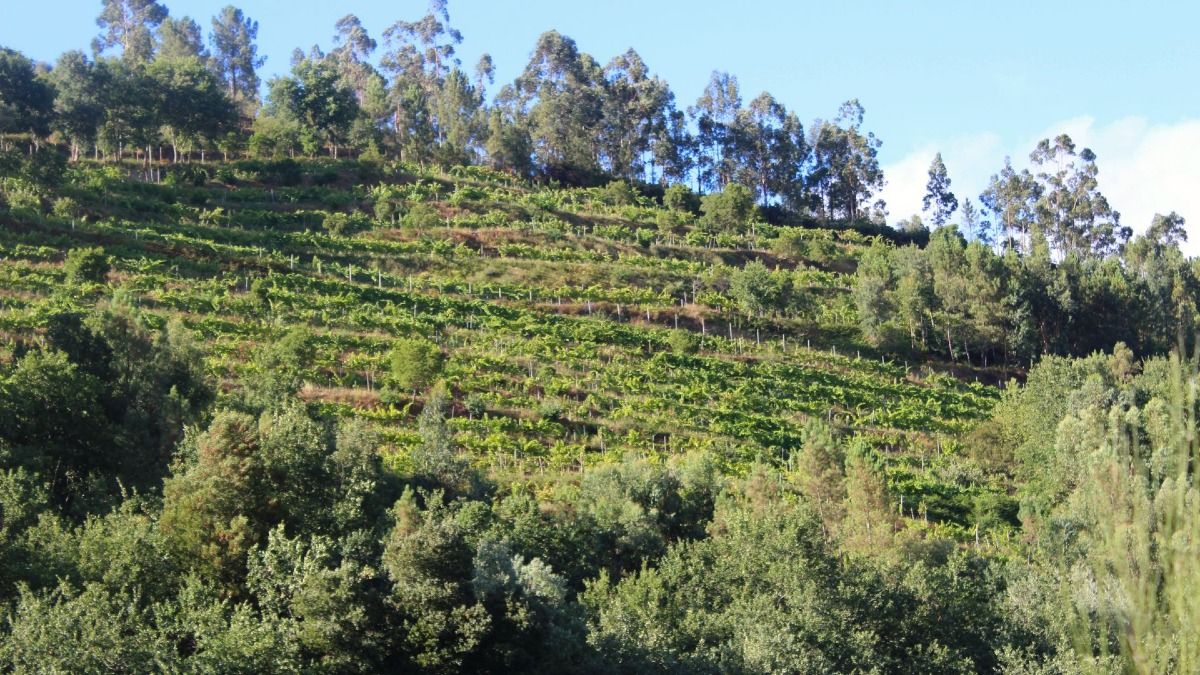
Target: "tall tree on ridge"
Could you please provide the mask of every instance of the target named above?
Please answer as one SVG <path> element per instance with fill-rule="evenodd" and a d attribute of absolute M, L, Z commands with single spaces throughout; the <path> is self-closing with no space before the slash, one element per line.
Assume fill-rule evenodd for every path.
<path fill-rule="evenodd" d="M 259 57 L 255 41 L 258 29 L 258 22 L 246 17 L 241 9 L 228 5 L 212 20 L 213 29 L 210 37 L 214 67 L 225 83 L 229 98 L 249 109 L 257 101 L 260 81 L 256 71 L 265 63 L 267 57 Z"/>
<path fill-rule="evenodd" d="M 979 211 L 969 197 L 964 199 L 960 216 L 963 234 L 970 239 L 978 241 L 987 246 L 992 246 L 992 234 L 989 227 L 982 221 Z"/>
<path fill-rule="evenodd" d="M 157 138 L 159 107 L 156 103 L 158 95 L 153 81 L 145 75 L 145 67 L 122 60 L 105 60 L 98 61 L 96 65 L 100 74 L 96 81 L 102 85 L 100 100 L 103 113 L 103 121 L 100 127 L 99 140 L 108 151 L 115 151 L 119 160 L 127 149 L 147 149 Z"/>
<path fill-rule="evenodd" d="M 122 58 L 131 63 L 144 63 L 150 60 L 154 51 L 154 31 L 168 16 L 167 8 L 155 0 L 103 0 L 103 8 L 96 22 L 103 32 L 92 43 L 94 53 L 98 55 L 112 47 L 120 47 L 122 51 Z"/>
<path fill-rule="evenodd" d="M 490 54 L 484 53 L 477 62 L 474 71 L 474 85 L 477 91 L 483 96 L 487 86 L 494 84 L 495 78 L 495 66 L 492 58 Z"/>
<path fill-rule="evenodd" d="M 376 74 L 373 68 L 369 65 L 368 60 L 377 47 L 377 43 L 369 34 L 357 16 L 348 14 L 337 21 L 335 25 L 336 33 L 334 39 L 335 47 L 330 53 L 342 74 L 343 78 L 353 88 L 361 103 L 365 99 L 367 89 L 372 78 Z"/>
<path fill-rule="evenodd" d="M 958 200 L 950 190 L 951 182 L 940 152 L 938 152 L 932 162 L 928 173 L 929 177 L 926 187 L 926 193 L 922 200 L 923 212 L 932 212 L 932 220 L 936 226 L 943 226 L 958 207 Z"/>
<path fill-rule="evenodd" d="M 204 44 L 200 26 L 191 18 L 186 16 L 179 19 L 166 18 L 158 30 L 159 47 L 155 59 L 175 59 L 193 57 L 205 62 L 209 59 L 209 54 Z"/>
<path fill-rule="evenodd" d="M 685 113 L 677 109 L 672 105 L 667 114 L 664 125 L 658 129 L 653 141 L 653 160 L 659 171 L 659 182 L 665 184 L 669 182 L 682 183 L 687 180 L 695 167 L 695 138 L 689 130 Z"/>
<path fill-rule="evenodd" d="M 186 58 L 158 59 L 147 67 L 147 75 L 155 82 L 158 95 L 159 123 L 172 147 L 174 161 L 178 161 L 180 147 L 186 151 L 195 145 L 213 141 L 236 123 L 236 108 L 226 95 L 221 80 L 198 59 Z"/>
<path fill-rule="evenodd" d="M 574 40 L 555 31 L 549 31 L 540 36 L 529 61 L 516 83 L 524 108 L 528 110 L 531 140 L 540 164 L 549 175 L 573 182 L 584 180 L 598 169 L 599 149 L 599 128 L 603 120 L 602 98 L 603 72 L 592 56 L 580 52 Z"/>
<path fill-rule="evenodd" d="M 1030 155 L 1031 161 L 1042 170 L 1037 176 L 1044 187 L 1036 203 L 1038 219 L 1047 238 L 1061 253 L 1075 252 L 1084 256 L 1111 253 L 1132 234 L 1130 229 L 1119 225 L 1120 214 L 1111 208 L 1106 198 L 1098 190 L 1096 156 L 1090 149 L 1085 148 L 1077 153 L 1072 138 L 1062 133 L 1052 141 L 1044 138 Z"/>
<path fill-rule="evenodd" d="M 834 121 L 818 121 L 812 128 L 813 169 L 809 176 L 809 185 L 818 201 L 818 208 L 828 220 L 839 213 L 848 220 L 857 220 L 863 215 L 862 205 L 886 183 L 876 155 L 882 142 L 872 133 L 861 133 L 864 110 L 858 99 L 843 103 Z"/>
<path fill-rule="evenodd" d="M 802 125 L 796 115 L 790 112 L 767 92 L 763 92 L 737 114 L 735 137 L 738 141 L 737 152 L 737 179 L 754 188 L 762 205 L 767 205 L 773 197 L 780 197 L 789 202 L 799 202 L 803 181 L 802 171 L 809 152 Z"/>
<path fill-rule="evenodd" d="M 742 104 L 737 77 L 715 70 L 711 75 L 709 83 L 695 105 L 688 111 L 696 123 L 697 131 L 696 141 L 698 152 L 697 180 L 701 188 L 719 190 L 734 178 L 733 156 L 737 141 L 734 135 L 737 112 Z"/>
<path fill-rule="evenodd" d="M 450 26 L 446 0 L 432 0 L 426 15 L 417 21 L 397 21 L 382 33 L 386 47 L 381 59 L 381 66 L 391 79 L 392 126 L 400 146 L 401 158 L 422 162 L 432 157 L 434 147 L 444 141 L 445 134 L 436 116 L 437 101 L 445 79 L 461 63 L 456 57 L 456 46 L 462 42 L 462 34 Z"/>
<path fill-rule="evenodd" d="M 643 179 L 653 142 L 660 129 L 664 127 L 673 97 L 666 82 L 656 76 L 650 77 L 648 68 L 636 51 L 631 49 L 611 60 L 605 68 L 603 107 L 604 122 L 601 128 L 601 140 L 608 169 L 612 173 L 627 179 Z"/>
<path fill-rule="evenodd" d="M 462 43 L 462 34 L 450 26 L 446 0 L 431 0 L 428 13 L 416 22 L 398 21 L 384 31 L 383 36 L 389 49 L 382 57 L 382 66 L 397 79 L 403 78 L 414 79 L 431 89 L 460 64 L 456 56 L 456 46 Z"/>
<path fill-rule="evenodd" d="M 494 168 L 509 171 L 521 176 L 529 176 L 532 172 L 532 142 L 528 128 L 528 121 L 520 100 L 520 96 L 513 85 L 505 85 L 499 91 L 488 113 L 488 131 L 485 145 L 488 161 Z"/>
<path fill-rule="evenodd" d="M 987 188 L 979 197 L 981 203 L 992 216 L 998 220 L 994 225 L 1003 233 L 1006 246 L 1029 252 L 1037 229 L 1035 206 L 1040 197 L 1042 188 L 1027 169 L 1017 172 L 1013 167 L 1010 159 L 1006 157 L 1004 169 L 991 177 Z"/>
<path fill-rule="evenodd" d="M 443 81 L 433 108 L 438 134 L 438 141 L 435 150 L 436 159 L 443 165 L 468 164 L 474 162 L 481 151 L 486 119 L 481 113 L 484 103 L 482 95 L 470 82 L 466 73 L 456 67 Z"/>
<path fill-rule="evenodd" d="M 333 157 L 337 157 L 339 148 L 344 142 L 352 124 L 359 111 L 358 101 L 351 89 L 343 83 L 335 66 L 329 58 L 318 58 L 314 57 L 300 59 L 293 67 L 291 76 L 273 79 L 270 84 L 271 104 L 301 123 L 303 132 L 307 137 L 305 145 L 310 153 L 317 147 L 324 145 Z"/>

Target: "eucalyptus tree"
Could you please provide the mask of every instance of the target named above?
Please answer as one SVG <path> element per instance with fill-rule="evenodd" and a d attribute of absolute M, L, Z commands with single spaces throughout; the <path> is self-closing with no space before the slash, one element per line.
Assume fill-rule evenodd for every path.
<path fill-rule="evenodd" d="M 755 190 L 761 204 L 765 206 L 775 197 L 793 203 L 801 199 L 804 169 L 809 152 L 802 125 L 798 118 L 767 92 L 763 92 L 737 113 L 735 138 L 739 141 L 736 149 L 737 165 L 737 179 Z"/>
<path fill-rule="evenodd" d="M 1185 227 L 1186 219 L 1173 211 L 1166 215 L 1156 213 L 1145 235 L 1156 247 L 1164 248 L 1176 246 L 1188 240 L 1187 231 Z"/>
<path fill-rule="evenodd" d="M 433 0 L 426 15 L 416 21 L 397 21 L 383 32 L 385 50 L 381 58 L 381 68 L 391 79 L 390 96 L 392 124 L 403 158 L 424 161 L 431 158 L 433 145 L 438 142 L 441 134 L 435 111 L 437 97 L 447 76 L 461 64 L 456 55 L 456 48 L 462 41 L 461 33 L 449 25 L 449 15 L 445 0 Z"/>
<path fill-rule="evenodd" d="M 863 106 L 855 99 L 843 103 L 834 121 L 819 121 L 811 128 L 812 168 L 807 181 L 820 211 L 827 220 L 839 216 L 852 221 L 864 216 L 863 205 L 884 186 L 885 181 L 877 156 L 881 141 L 871 132 L 864 133 L 861 129 L 864 115 Z"/>
<path fill-rule="evenodd" d="M 549 176 L 579 182 L 593 176 L 599 168 L 599 136 L 604 117 L 603 104 L 603 70 L 593 58 L 579 50 L 574 40 L 555 31 L 548 31 L 539 37 L 529 62 L 515 83 L 515 88 L 527 113 L 533 152 L 542 170 Z"/>
<path fill-rule="evenodd" d="M 354 122 L 350 134 L 350 145 L 361 149 L 372 148 L 379 149 L 383 143 L 383 133 L 391 116 L 391 105 L 388 99 L 387 83 L 384 77 L 371 63 L 371 58 L 378 46 L 358 17 L 349 13 L 335 23 L 334 48 L 328 56 L 336 66 L 342 81 L 353 90 L 360 106 L 360 114 Z"/>
<path fill-rule="evenodd" d="M 1005 246 L 1027 252 L 1031 250 L 1033 235 L 1038 226 L 1036 222 L 1036 205 L 1042 193 L 1042 187 L 1027 169 L 1017 172 L 1013 167 L 1010 159 L 1006 157 L 1004 169 L 990 178 L 987 188 L 979 197 L 981 203 L 991 217 L 997 219 L 995 225 L 1003 235 Z"/>
<path fill-rule="evenodd" d="M 256 42 L 259 23 L 245 16 L 241 9 L 230 5 L 225 7 L 212 20 L 212 31 L 210 35 L 213 67 L 225 83 L 229 97 L 248 111 L 257 102 L 260 81 L 256 71 L 266 62 L 266 57 L 259 57 Z"/>
<path fill-rule="evenodd" d="M 154 52 L 154 31 L 168 16 L 168 8 L 155 0 L 102 0 L 103 8 L 96 21 L 97 25 L 103 32 L 93 40 L 92 46 L 94 53 L 98 55 L 114 47 L 120 47 L 122 58 L 130 63 L 144 63 L 150 60 Z"/>
<path fill-rule="evenodd" d="M 648 68 L 636 51 L 631 49 L 609 61 L 604 70 L 603 123 L 601 129 L 601 141 L 606 167 L 610 173 L 628 179 L 644 178 L 647 161 L 651 159 L 654 140 L 665 126 L 672 107 L 673 96 L 667 83 L 657 76 L 650 76 Z"/>
<path fill-rule="evenodd" d="M 348 14 L 337 21 L 335 25 L 334 48 L 329 55 L 338 66 L 343 78 L 353 88 L 361 103 L 365 99 L 368 86 L 375 72 L 369 61 L 377 46 L 377 41 L 371 37 L 359 18 L 353 14 Z"/>
<path fill-rule="evenodd" d="M 697 171 L 698 186 L 703 189 L 719 190 L 734 179 L 734 149 L 737 144 L 735 125 L 737 113 L 742 103 L 737 77 L 724 72 L 714 71 L 703 93 L 689 112 L 696 125 Z"/>
<path fill-rule="evenodd" d="M 688 179 L 696 165 L 696 148 L 695 137 L 690 131 L 685 113 L 671 105 L 663 125 L 657 129 L 652 141 L 652 170 L 657 167 L 659 175 L 658 181 L 663 184 L 674 183 L 682 183 Z"/>
<path fill-rule="evenodd" d="M 493 59 L 490 54 L 484 53 L 477 62 L 474 68 L 474 85 L 481 96 L 485 95 L 486 88 L 494 83 L 495 79 L 495 65 Z"/>
<path fill-rule="evenodd" d="M 1061 254 L 1102 255 L 1112 253 L 1131 236 L 1131 229 L 1120 225 L 1120 214 L 1113 209 L 1098 188 L 1096 154 L 1086 147 L 1077 153 L 1075 144 L 1068 135 L 1062 133 L 1052 141 L 1043 138 L 1029 157 L 1040 172 L 1036 175 L 1043 187 L 1036 204 L 1036 212 L 1043 231 L 1051 243 Z"/>
<path fill-rule="evenodd" d="M 461 63 L 456 56 L 456 48 L 462 41 L 461 33 L 449 25 L 449 13 L 445 0 L 431 0 L 428 13 L 417 21 L 397 21 L 384 31 L 383 36 L 387 48 L 381 62 L 384 68 L 396 78 L 409 78 L 417 80 L 431 89 Z"/>
<path fill-rule="evenodd" d="M 926 193 L 922 200 L 923 212 L 931 213 L 934 224 L 940 227 L 945 224 L 953 213 L 958 207 L 958 200 L 950 190 L 951 182 L 940 152 L 938 152 L 931 163 L 928 174 L 929 178 L 926 187 Z"/>

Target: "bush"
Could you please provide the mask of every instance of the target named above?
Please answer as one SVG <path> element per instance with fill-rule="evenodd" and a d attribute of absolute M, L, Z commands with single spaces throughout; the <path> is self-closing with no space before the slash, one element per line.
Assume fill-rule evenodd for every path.
<path fill-rule="evenodd" d="M 6 205 L 11 211 L 38 214 L 42 213 L 42 191 L 37 185 L 18 177 L 0 178 L 0 206 Z"/>
<path fill-rule="evenodd" d="M 429 229 L 437 227 L 443 223 L 439 213 L 433 206 L 426 204 L 414 204 L 403 217 L 402 221 L 404 226 L 417 229 Z"/>
<path fill-rule="evenodd" d="M 322 224 L 323 229 L 332 235 L 337 236 L 348 236 L 368 228 L 369 224 L 366 219 L 357 214 L 347 214 L 339 212 L 333 212 L 325 215 Z"/>
<path fill-rule="evenodd" d="M 286 158 L 273 163 L 269 164 L 264 167 L 264 177 L 274 180 L 284 186 L 297 186 L 302 182 L 303 170 L 300 164 L 291 158 Z"/>
<path fill-rule="evenodd" d="M 538 415 L 542 420 L 551 421 L 558 421 L 562 418 L 564 411 L 562 402 L 556 399 L 546 398 L 538 407 L 537 411 Z"/>
<path fill-rule="evenodd" d="M 224 165 L 217 167 L 214 173 L 214 179 L 220 183 L 232 186 L 238 182 L 237 173 L 233 167 L 228 165 Z"/>
<path fill-rule="evenodd" d="M 22 174 L 31 180 L 45 186 L 57 186 L 61 183 L 66 170 L 66 159 L 61 153 L 51 148 L 47 148 L 23 157 Z"/>
<path fill-rule="evenodd" d="M 624 206 L 636 204 L 637 200 L 637 194 L 631 186 L 624 180 L 617 180 L 608 183 L 601 192 L 600 196 L 603 203 L 613 206 Z"/>
<path fill-rule="evenodd" d="M 722 192 L 706 195 L 702 201 L 701 209 L 704 214 L 701 223 L 710 231 L 741 231 L 754 216 L 756 210 L 753 193 L 743 185 L 731 182 Z"/>
<path fill-rule="evenodd" d="M 397 341 L 390 358 L 391 374 L 395 384 L 402 389 L 415 391 L 426 388 L 441 371 L 444 356 L 437 345 L 423 338 L 405 338 Z"/>
<path fill-rule="evenodd" d="M 203 186 L 210 178 L 209 170 L 205 167 L 201 165 L 191 164 L 175 164 L 169 171 L 164 181 L 167 185 L 174 186 L 181 186 L 188 185 L 198 187 Z"/>
<path fill-rule="evenodd" d="M 814 261 L 822 263 L 830 263 L 837 257 L 838 253 L 837 245 L 831 241 L 824 239 L 815 239 L 809 244 L 808 257 Z"/>
<path fill-rule="evenodd" d="M 464 407 L 470 418 L 481 417 L 486 411 L 486 402 L 482 395 L 478 393 L 472 393 L 465 398 L 464 403 Z"/>
<path fill-rule="evenodd" d="M 663 204 L 667 209 L 681 213 L 698 214 L 700 209 L 700 199 L 687 185 L 675 184 L 666 189 L 663 196 Z"/>
<path fill-rule="evenodd" d="M 798 228 L 783 228 L 771 245 L 772 252 L 780 256 L 794 258 L 803 258 L 807 256 L 809 249 L 808 243 L 805 241 L 803 231 Z"/>
<path fill-rule="evenodd" d="M 52 207 L 52 211 L 53 215 L 59 218 L 67 220 L 73 220 L 80 215 L 80 209 L 78 203 L 73 199 L 69 197 L 60 197 L 53 202 Z"/>
<path fill-rule="evenodd" d="M 95 283 L 105 283 L 110 266 L 109 262 L 102 249 L 97 247 L 71 249 L 67 254 L 64 267 L 66 274 L 67 281 L 72 284 Z"/>
<path fill-rule="evenodd" d="M 668 344 L 672 351 L 679 354 L 694 354 L 700 349 L 700 338 L 686 330 L 674 330 L 668 338 Z"/>
<path fill-rule="evenodd" d="M 311 178 L 313 184 L 319 186 L 327 186 L 335 184 L 340 177 L 338 172 L 334 169 L 330 168 L 326 168 L 314 173 Z"/>

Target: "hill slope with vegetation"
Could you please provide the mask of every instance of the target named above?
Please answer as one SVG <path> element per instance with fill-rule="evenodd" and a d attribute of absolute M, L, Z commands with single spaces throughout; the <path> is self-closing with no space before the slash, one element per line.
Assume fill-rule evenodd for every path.
<path fill-rule="evenodd" d="M 1135 238 L 1097 189 L 1095 155 L 1061 135 L 1034 148 L 1031 171 L 1004 166 L 975 205 L 955 198 L 939 155 L 931 168 L 926 206 L 936 230 L 911 217 L 899 230 L 886 226 L 877 148 L 856 100 L 809 128 L 766 93 L 743 105 L 734 77 L 719 72 L 687 114 L 632 50 L 603 67 L 558 32 L 542 35 L 523 74 L 486 101 L 490 58 L 472 79 L 460 67 L 445 2 L 384 32 L 384 53 L 352 14 L 338 23 L 334 50 L 296 53 L 291 74 L 272 80 L 260 104 L 254 22 L 232 6 L 214 17 L 209 49 L 198 24 L 150 1 L 104 0 L 94 58 L 70 51 L 51 68 L 0 48 L 0 667 L 15 672 L 571 672 L 1174 673 L 1200 669 L 1195 461 L 1196 347 L 1200 265 L 1180 253 L 1185 221 L 1171 212 Z"/>
<path fill-rule="evenodd" d="M 436 669 L 740 668 L 752 671 L 782 667 L 977 670 L 1059 654 L 1054 622 L 1011 626 L 1010 566 L 1034 549 L 1071 491 L 1070 453 L 1052 442 L 1059 419 L 1129 387 L 1131 399 L 1169 400 L 1158 379 L 1139 377 L 1131 353 L 1038 365 L 1027 388 L 989 384 L 1021 370 L 925 353 L 915 340 L 898 352 L 863 333 L 859 296 L 877 261 L 932 253 L 852 231 L 747 224 L 706 231 L 707 212 L 667 207 L 618 181 L 605 188 L 544 188 L 474 167 L 426 171 L 400 164 L 281 161 L 169 167 L 162 182 L 147 182 L 137 166 L 76 164 L 31 187 L 24 203 L 9 198 L 2 239 L 6 496 L 5 590 L 11 599 L 9 660 L 19 666 L 55 659 L 82 669 L 102 667 L 104 645 L 120 648 L 120 663 L 256 658 L 318 669 L 376 669 L 392 663 Z M 106 602 L 127 608 L 116 636 L 97 635 L 86 612 L 108 611 Z M 98 650 L 61 653 L 43 637 L 67 631 Z M 666 610 L 666 600 L 704 603 L 701 625 L 676 624 L 696 609 Z M 910 630 L 897 644 L 842 644 L 847 635 L 891 635 Z M 764 593 L 799 593 L 792 606 L 755 609 Z M 779 630 L 810 644 L 775 645 Z M 943 611 L 962 613 L 953 629 L 942 624 Z M 1069 397 L 1094 369 L 1102 378 Z"/>

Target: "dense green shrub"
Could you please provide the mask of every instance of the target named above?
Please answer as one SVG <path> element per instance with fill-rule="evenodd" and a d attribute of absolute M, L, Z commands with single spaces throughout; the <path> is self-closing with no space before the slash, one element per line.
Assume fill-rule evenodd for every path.
<path fill-rule="evenodd" d="M 737 183 L 730 183 L 723 191 L 704 196 L 702 200 L 701 209 L 703 216 L 699 222 L 710 232 L 741 232 L 753 218 L 756 210 L 753 193 L 747 188 Z"/>
<path fill-rule="evenodd" d="M 87 248 L 75 248 L 68 251 L 64 264 L 67 282 L 74 284 L 95 283 L 105 283 L 110 267 L 110 263 L 103 249 L 98 247 L 89 247 Z"/>
<path fill-rule="evenodd" d="M 401 389 L 414 391 L 422 389 L 430 385 L 441 370 L 444 356 L 436 344 L 422 338 L 403 338 L 396 341 L 389 358 L 392 380 Z"/>

